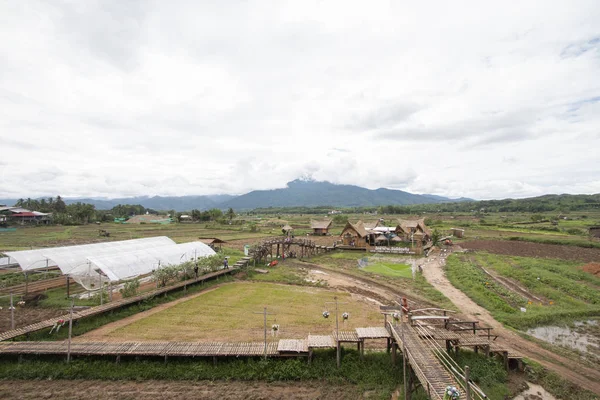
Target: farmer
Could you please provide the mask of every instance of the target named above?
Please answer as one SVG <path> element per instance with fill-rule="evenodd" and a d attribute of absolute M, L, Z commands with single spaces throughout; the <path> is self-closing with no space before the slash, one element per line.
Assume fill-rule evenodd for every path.
<path fill-rule="evenodd" d="M 197 279 L 198 277 L 198 272 L 199 270 L 197 262 L 194 267 L 195 278 Z"/>
<path fill-rule="evenodd" d="M 228 269 L 229 268 L 228 263 L 228 259 L 226 256 L 223 263 L 224 267 L 224 269 Z"/>

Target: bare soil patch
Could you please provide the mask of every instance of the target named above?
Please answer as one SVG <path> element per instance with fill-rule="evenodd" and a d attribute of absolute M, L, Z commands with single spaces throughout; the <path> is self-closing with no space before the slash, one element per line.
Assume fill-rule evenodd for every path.
<path fill-rule="evenodd" d="M 517 241 L 489 240 L 481 240 L 479 241 L 469 241 L 461 243 L 460 246 L 465 249 L 487 251 L 491 253 L 498 254 L 524 257 L 551 258 L 575 261 L 589 262 L 600 262 L 600 249 L 592 248 L 585 248 L 573 246 L 534 243 Z"/>
<path fill-rule="evenodd" d="M 61 316 L 66 314 L 67 310 L 41 308 L 37 307 L 20 306 L 16 306 L 14 315 L 15 321 L 15 328 L 26 326 L 38 322 Z M 8 307 L 4 307 L 0 312 L 0 331 L 4 332 L 11 329 L 11 313 Z"/>
<path fill-rule="evenodd" d="M 600 263 L 588 263 L 582 267 L 582 270 L 596 276 L 600 276 Z"/>
<path fill-rule="evenodd" d="M 67 380 L 47 381 L 4 381 L 0 382 L 0 398 L 8 400 L 15 399 L 25 400 L 36 399 L 72 399 L 77 400 L 100 399 L 136 400 L 141 399 L 161 399 L 165 400 L 180 399 L 254 400 L 271 399 L 301 400 L 308 399 L 353 399 L 368 398 L 368 393 L 364 393 L 353 385 L 335 385 L 319 382 L 291 382 L 287 383 L 273 382 L 240 382 L 200 381 L 196 382 L 184 381 L 147 381 L 141 382 L 125 381 Z"/>

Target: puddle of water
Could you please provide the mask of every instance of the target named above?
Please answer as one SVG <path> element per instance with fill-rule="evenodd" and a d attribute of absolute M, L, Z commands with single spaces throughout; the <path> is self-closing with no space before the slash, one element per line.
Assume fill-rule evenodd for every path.
<path fill-rule="evenodd" d="M 537 338 L 553 344 L 573 349 L 589 355 L 600 355 L 600 338 L 584 331 L 587 326 L 597 326 L 598 320 L 589 320 L 587 321 L 576 321 L 574 324 L 575 328 L 571 328 L 567 326 L 546 326 L 529 329 L 527 333 Z"/>
<path fill-rule="evenodd" d="M 558 400 L 548 392 L 542 387 L 538 385 L 527 382 L 527 384 L 529 387 L 528 389 L 522 392 L 513 399 L 514 400 Z"/>

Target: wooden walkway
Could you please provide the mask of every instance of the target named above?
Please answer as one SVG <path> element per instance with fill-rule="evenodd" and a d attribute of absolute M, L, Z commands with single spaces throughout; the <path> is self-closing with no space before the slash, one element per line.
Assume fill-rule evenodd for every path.
<path fill-rule="evenodd" d="M 410 324 L 405 323 L 395 326 L 389 321 L 388 326 L 394 339 L 400 348 L 422 386 L 428 395 L 430 399 L 443 399 L 445 390 L 448 385 L 459 387 L 455 379 L 435 356 L 430 348 L 420 339 L 418 334 Z"/>
<path fill-rule="evenodd" d="M 142 301 L 163 294 L 191 285 L 220 277 L 229 274 L 246 265 L 249 261 L 249 257 L 245 257 L 229 268 L 206 274 L 194 279 L 178 282 L 172 285 L 164 287 L 133 297 L 107 303 L 103 305 L 75 311 L 73 313 L 73 320 L 78 320 L 83 318 L 97 315 Z M 7 331 L 0 333 L 0 341 L 4 341 L 45 329 L 53 327 L 58 320 L 62 320 L 69 321 L 70 315 L 68 314 L 57 317 L 12 330 Z"/>

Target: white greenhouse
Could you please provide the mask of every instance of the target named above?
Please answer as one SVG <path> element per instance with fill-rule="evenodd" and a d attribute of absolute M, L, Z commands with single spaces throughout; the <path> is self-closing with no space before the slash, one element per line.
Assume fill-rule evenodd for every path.
<path fill-rule="evenodd" d="M 176 265 L 199 258 L 216 254 L 209 246 L 200 242 L 177 244 L 169 237 L 158 237 L 109 242 L 21 251 L 8 252 L 4 253 L 17 262 L 23 271 L 29 271 L 58 266 L 62 273 L 69 276 L 88 290 L 100 287 L 102 282 L 123 280 L 150 273 L 161 266 Z"/>

